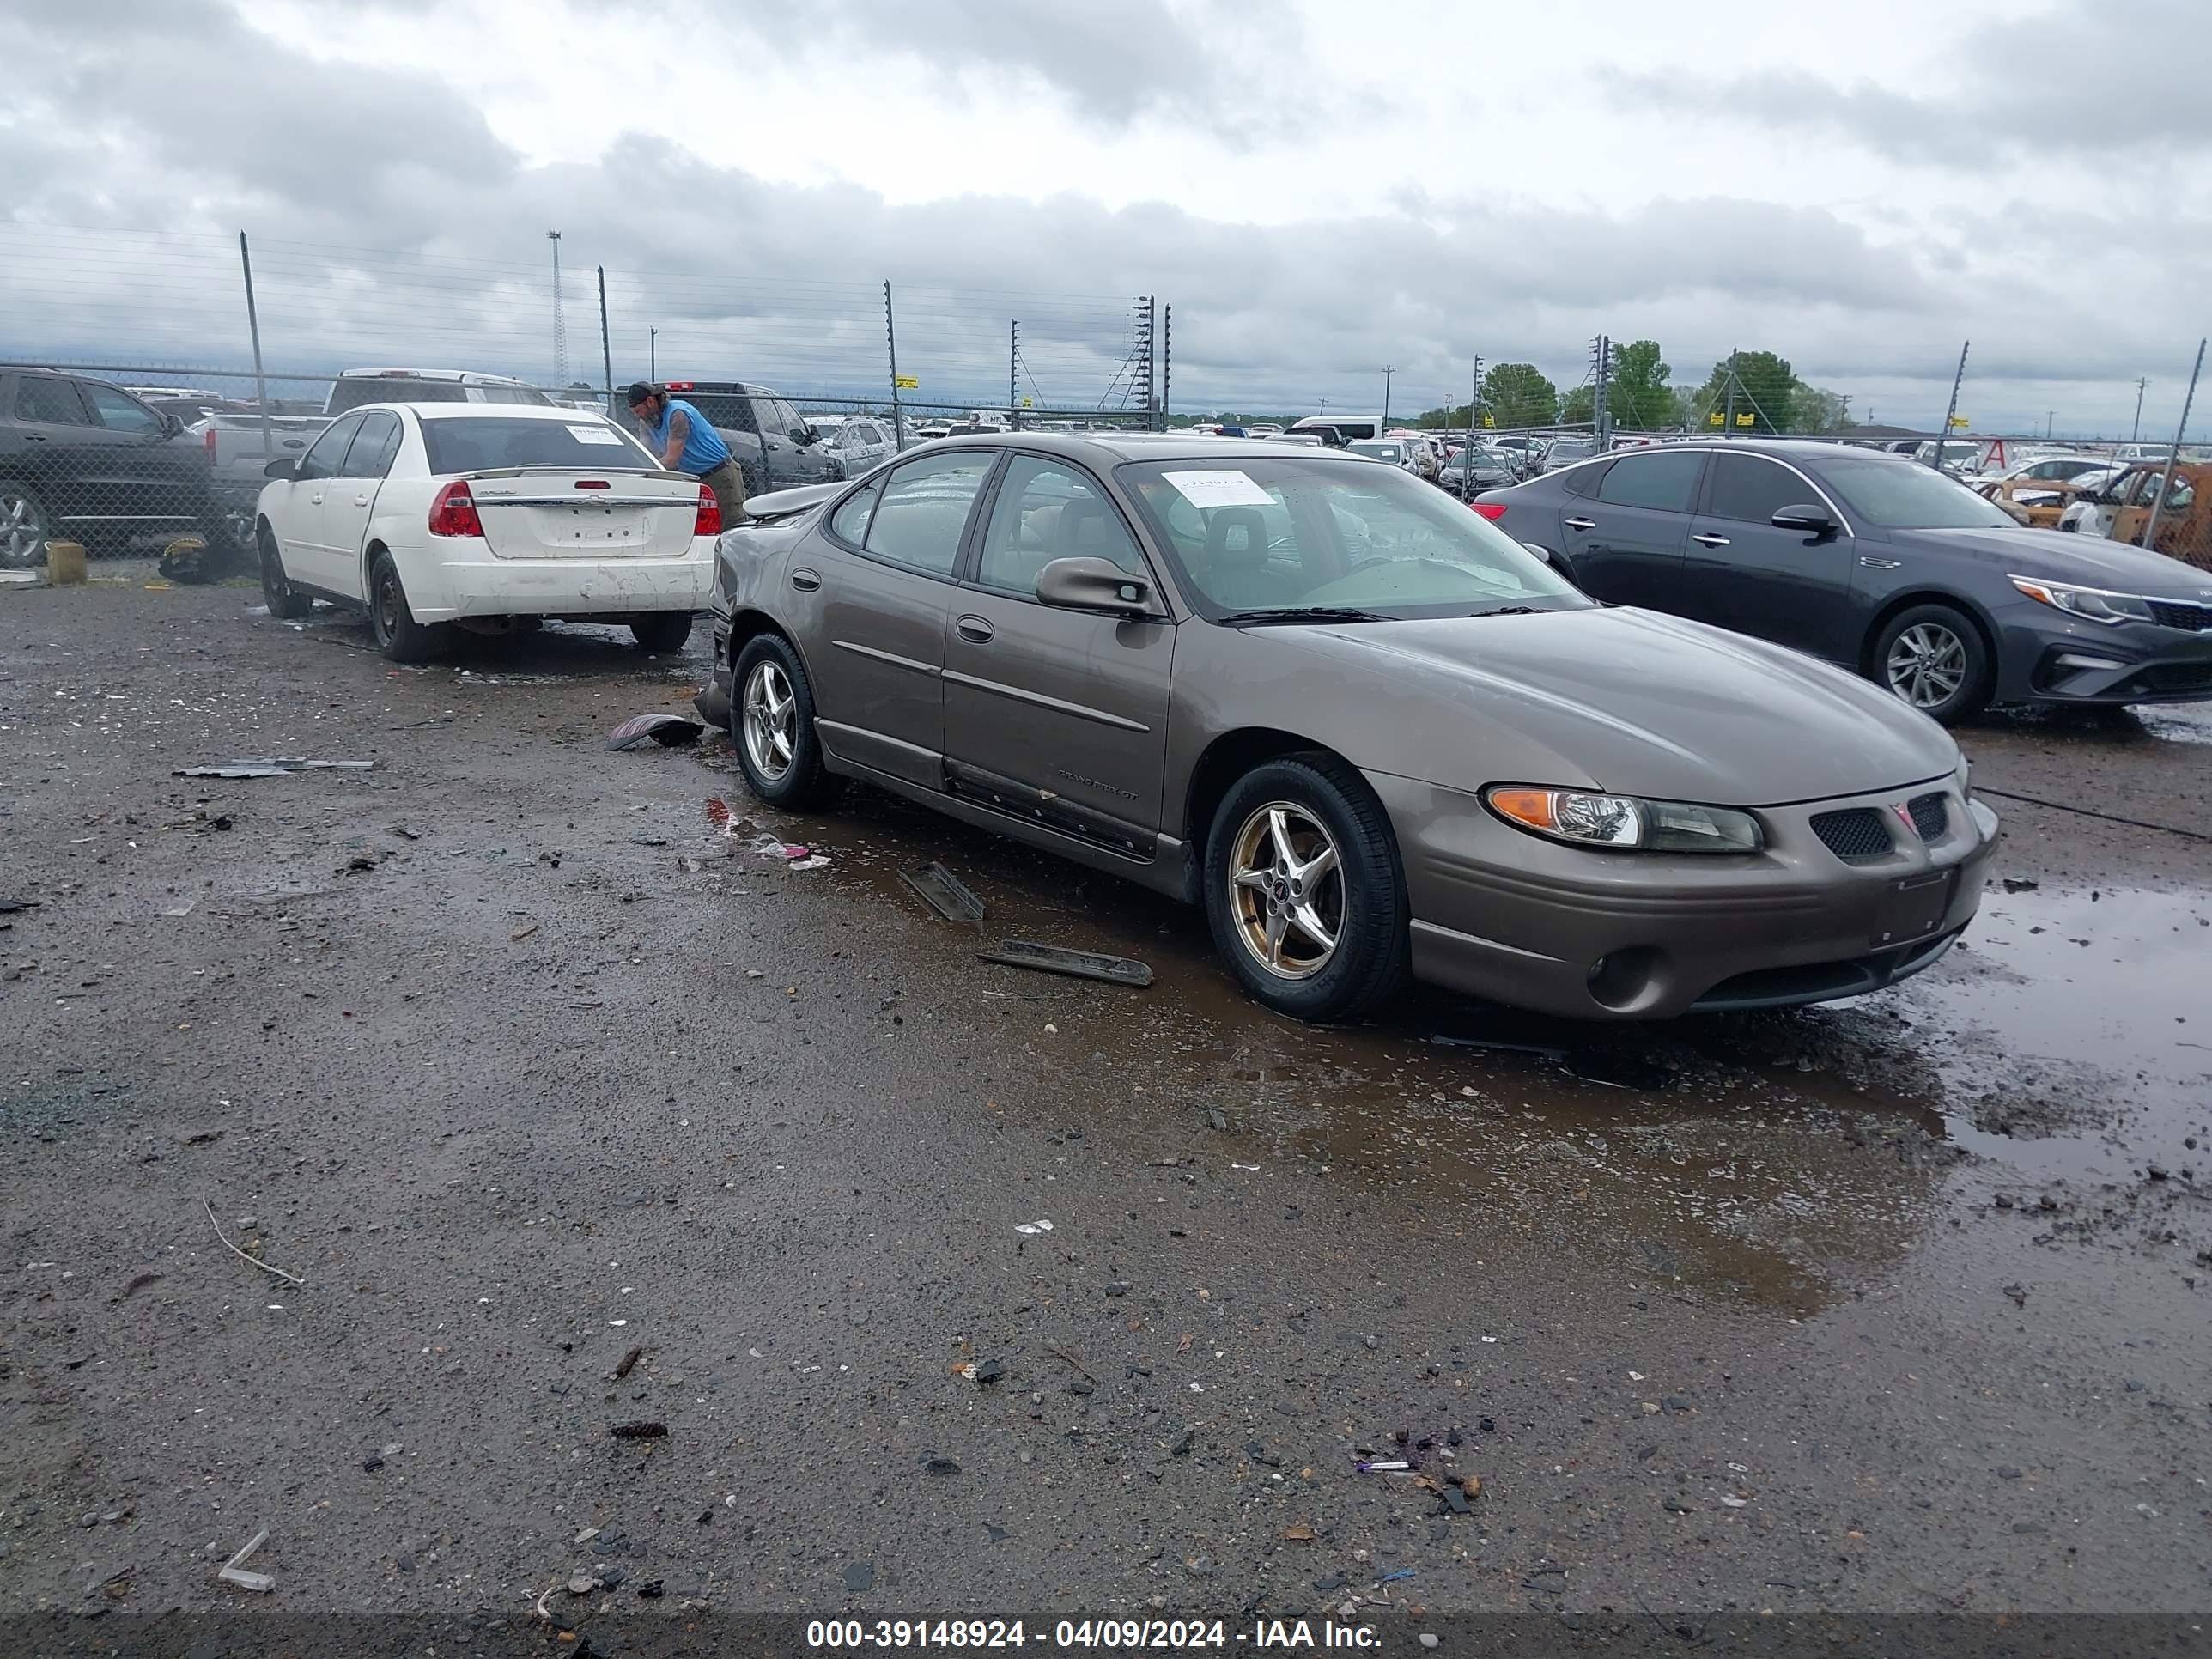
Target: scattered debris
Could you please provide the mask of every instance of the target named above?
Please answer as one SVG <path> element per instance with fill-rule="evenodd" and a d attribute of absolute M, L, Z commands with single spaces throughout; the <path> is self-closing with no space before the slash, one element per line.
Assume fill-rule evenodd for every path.
<path fill-rule="evenodd" d="M 984 902 L 940 862 L 929 861 L 912 871 L 901 872 L 901 880 L 942 918 L 953 922 L 980 923 L 987 913 Z"/>
<path fill-rule="evenodd" d="M 1359 1473 L 1413 1473 L 1413 1466 L 1409 1461 L 1403 1459 L 1373 1459 L 1358 1461 L 1354 1466 Z"/>
<path fill-rule="evenodd" d="M 2037 890 L 2039 887 L 2039 882 L 2034 878 L 2021 877 L 2005 877 L 2001 879 L 2001 884 L 2005 891 L 2013 893 Z"/>
<path fill-rule="evenodd" d="M 599 1581 L 593 1574 L 580 1571 L 569 1577 L 565 1587 L 570 1595 L 579 1596 L 591 1594 L 599 1588 Z"/>
<path fill-rule="evenodd" d="M 848 1593 L 857 1594 L 872 1590 L 876 1571 L 872 1563 L 857 1562 L 848 1565 L 844 1573 L 844 1587 Z"/>
<path fill-rule="evenodd" d="M 1131 959 L 1058 947 L 1028 940 L 1011 939 L 978 955 L 981 960 L 1141 988 L 1152 985 L 1153 972 L 1148 964 Z"/>
<path fill-rule="evenodd" d="M 189 915 L 197 906 L 197 896 L 182 900 L 179 903 L 161 908 L 161 913 L 164 917 L 179 918 Z"/>
<path fill-rule="evenodd" d="M 126 1300 L 139 1291 L 161 1280 L 164 1275 L 155 1272 L 143 1272 L 132 1278 L 117 1297 L 116 1301 Z"/>
<path fill-rule="evenodd" d="M 962 1467 L 956 1459 L 944 1455 L 933 1455 L 926 1458 L 924 1467 L 931 1475 L 945 1476 L 959 1474 Z"/>
<path fill-rule="evenodd" d="M 212 1210 L 211 1204 L 204 1197 L 203 1203 L 211 1226 L 221 1242 L 236 1255 L 264 1271 L 296 1285 L 304 1285 L 304 1279 L 264 1261 L 241 1249 L 224 1236 Z"/>
<path fill-rule="evenodd" d="M 824 854 L 812 854 L 792 861 L 789 867 L 794 871 L 805 872 L 824 867 L 832 861 Z"/>
<path fill-rule="evenodd" d="M 608 1431 L 612 1437 L 628 1440 L 659 1439 L 668 1437 L 669 1431 L 665 1424 L 659 1421 L 643 1420 L 612 1425 Z"/>
<path fill-rule="evenodd" d="M 218 1572 L 219 1579 L 246 1590 L 259 1593 L 270 1593 L 276 1588 L 276 1582 L 272 1576 L 243 1570 L 243 1564 L 268 1540 L 269 1532 L 264 1527 L 246 1541 Z"/>
<path fill-rule="evenodd" d="M 227 763 L 177 769 L 173 775 L 191 778 L 246 779 L 278 776 L 307 770 L 374 770 L 379 763 L 372 759 L 312 759 L 295 756 L 237 760 Z"/>
<path fill-rule="evenodd" d="M 753 833 L 757 827 L 752 818 L 735 815 L 726 803 L 718 797 L 712 797 L 707 801 L 705 810 L 708 823 L 726 837 Z"/>
<path fill-rule="evenodd" d="M 1045 1345 L 1047 1352 L 1073 1368 L 1086 1379 L 1095 1384 L 1098 1379 L 1085 1368 L 1080 1352 L 1067 1345 L 1048 1342 Z"/>
<path fill-rule="evenodd" d="M 388 832 L 408 841 L 420 841 L 422 833 L 403 823 L 394 823 L 387 827 Z"/>
<path fill-rule="evenodd" d="M 646 1349 L 641 1346 L 629 1349 L 614 1368 L 613 1375 L 617 1381 L 626 1378 L 643 1356 Z"/>
<path fill-rule="evenodd" d="M 1408 1580 L 1416 1576 L 1417 1570 L 1412 1567 L 1405 1567 L 1383 1574 L 1376 1582 L 1381 1585 Z"/>
<path fill-rule="evenodd" d="M 1041 1218 L 1036 1221 L 1016 1224 L 1015 1231 L 1019 1234 L 1031 1236 L 1053 1231 L 1054 1224 L 1048 1219 Z"/>
<path fill-rule="evenodd" d="M 535 921 L 532 921 L 511 932 L 510 936 L 511 942 L 520 942 L 527 939 L 539 931 L 540 924 Z"/>
<path fill-rule="evenodd" d="M 620 724 L 611 732 L 605 747 L 609 751 L 624 750 L 637 746 L 649 738 L 664 746 L 673 747 L 696 743 L 706 730 L 702 722 L 676 714 L 664 713 L 636 716 Z"/>
<path fill-rule="evenodd" d="M 1284 1529 L 1279 1535 L 1284 1541 L 1311 1543 L 1316 1540 L 1317 1534 L 1312 1526 L 1305 1523 L 1298 1523 Z"/>
<path fill-rule="evenodd" d="M 1206 1110 L 1206 1117 L 1210 1127 L 1218 1132 L 1226 1132 L 1229 1127 L 1229 1121 L 1224 1113 L 1217 1108 L 1209 1107 Z"/>

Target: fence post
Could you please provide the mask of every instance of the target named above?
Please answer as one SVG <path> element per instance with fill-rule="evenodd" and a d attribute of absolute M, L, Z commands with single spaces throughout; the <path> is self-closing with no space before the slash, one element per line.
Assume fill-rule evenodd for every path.
<path fill-rule="evenodd" d="M 1146 295 L 1146 320 L 1145 328 L 1147 428 L 1159 430 L 1157 373 L 1158 302 L 1156 295 Z"/>
<path fill-rule="evenodd" d="M 1610 414 L 1607 391 L 1610 365 L 1610 337 L 1602 334 L 1599 337 L 1593 413 L 1593 429 L 1597 449 L 1601 453 L 1606 449 L 1610 433 Z"/>
<path fill-rule="evenodd" d="M 1018 430 L 1020 427 L 1018 385 L 1018 320 L 1010 320 L 1009 380 L 1009 423 L 1012 429 Z"/>
<path fill-rule="evenodd" d="M 253 358 L 259 423 L 264 442 L 264 464 L 276 458 L 258 325 L 258 317 L 246 233 L 240 231 L 239 237 L 244 289 Z"/>
<path fill-rule="evenodd" d="M 1952 392 L 1942 428 L 1939 434 L 1931 465 L 1940 472 L 1942 469 L 1944 450 L 1952 422 L 1954 417 L 1970 343 L 1963 343 Z"/>
<path fill-rule="evenodd" d="M 2142 546 L 2148 551 L 2155 552 L 2154 537 L 2165 500 L 2172 484 L 2205 355 L 2206 341 L 2201 337 L 2199 349 L 2168 459 L 2145 527 Z"/>
<path fill-rule="evenodd" d="M 905 447 L 906 435 L 899 392 L 899 376 L 896 365 L 895 325 L 891 283 L 887 279 L 884 285 L 887 339 L 894 430 L 895 450 Z"/>
<path fill-rule="evenodd" d="M 1171 391 L 1172 347 L 1172 306 L 1170 302 L 1164 307 L 1161 356 L 1162 368 L 1160 430 L 1167 430 Z"/>
<path fill-rule="evenodd" d="M 603 359 L 607 412 L 611 419 L 616 406 L 611 374 L 611 361 L 604 264 L 597 266 L 598 294 L 602 338 Z"/>
<path fill-rule="evenodd" d="M 1462 497 L 1463 504 L 1471 501 L 1472 491 L 1471 486 L 1478 406 L 1480 400 L 1480 361 L 1478 356 L 1472 373 L 1468 428 L 1462 449 Z"/>

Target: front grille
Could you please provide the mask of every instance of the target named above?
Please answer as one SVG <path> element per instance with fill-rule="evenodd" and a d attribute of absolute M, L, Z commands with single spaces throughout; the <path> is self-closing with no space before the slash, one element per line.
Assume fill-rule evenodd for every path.
<path fill-rule="evenodd" d="M 2160 625 L 2191 631 L 2212 630 L 2212 605 L 2155 599 L 2148 599 L 2148 603 L 2153 619 Z"/>
<path fill-rule="evenodd" d="M 1844 861 L 1863 861 L 1886 856 L 1894 846 L 1881 815 L 1872 808 L 1858 807 L 1815 814 L 1809 819 L 1813 830 L 1830 850 Z"/>
<path fill-rule="evenodd" d="M 1934 792 L 1913 799 L 1909 805 L 1909 812 L 1915 830 L 1923 842 L 1932 842 L 1942 839 L 1948 832 L 1949 821 L 1946 797 L 1942 792 Z"/>

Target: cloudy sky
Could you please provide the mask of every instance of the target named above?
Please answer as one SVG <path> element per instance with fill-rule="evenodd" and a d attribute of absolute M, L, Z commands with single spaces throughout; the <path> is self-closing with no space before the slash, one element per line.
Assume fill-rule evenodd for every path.
<path fill-rule="evenodd" d="M 1706 1 L 1691 12 L 1642 3 L 1417 7 L 1270 0 L 696 0 L 678 7 L 617 0 L 0 0 L 0 61 L 12 65 L 0 137 L 0 346 L 13 354 L 234 365 L 245 349 L 234 236 L 252 234 L 270 361 L 304 370 L 365 360 L 551 370 L 550 227 L 561 228 L 571 370 L 600 377 L 594 266 L 606 266 L 617 379 L 641 372 L 653 327 L 660 372 L 771 379 L 797 392 L 870 386 L 882 376 L 881 282 L 901 294 L 901 367 L 948 398 L 1004 385 L 1006 319 L 1023 318 L 1028 374 L 1047 402 L 1087 404 L 1108 392 L 1137 294 L 1171 301 L 1176 407 L 1378 405 L 1390 364 L 1395 410 L 1462 398 L 1472 360 L 1534 362 L 1565 388 L 1582 376 L 1591 336 L 1658 339 L 1680 381 L 1698 382 L 1731 346 L 1775 350 L 1867 419 L 1924 426 L 1940 417 L 1961 339 L 1973 340 L 1962 408 L 1981 428 L 2127 434 L 2145 376 L 2144 434 L 2171 433 L 2199 337 L 2212 326 L 2212 100 L 2203 95 L 2203 0 L 2016 0 L 2003 6 Z"/>

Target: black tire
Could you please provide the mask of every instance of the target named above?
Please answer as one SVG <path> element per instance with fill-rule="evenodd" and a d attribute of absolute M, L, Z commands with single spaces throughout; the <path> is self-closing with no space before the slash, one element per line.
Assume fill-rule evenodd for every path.
<path fill-rule="evenodd" d="M 731 672 L 730 732 L 749 790 L 766 805 L 803 811 L 827 807 L 842 793 L 844 780 L 827 771 L 815 723 L 815 708 L 809 677 L 795 649 L 780 635 L 761 634 L 750 640 L 739 653 Z M 747 709 L 749 684 L 757 674 L 762 679 L 761 692 L 773 702 L 788 696 L 787 714 L 765 718 L 762 726 L 749 735 Z M 774 769 L 777 760 L 784 762 L 781 772 Z"/>
<path fill-rule="evenodd" d="M 629 626 L 638 647 L 650 654 L 672 654 L 682 649 L 692 631 L 694 617 L 690 612 L 643 612 L 631 620 Z"/>
<path fill-rule="evenodd" d="M 443 628 L 422 624 L 414 618 L 392 556 L 388 551 L 380 551 L 371 568 L 368 597 L 371 627 L 378 648 L 387 659 L 404 665 L 430 662 L 442 654 L 448 637 Z"/>
<path fill-rule="evenodd" d="M 1249 994 L 1274 1012 L 1310 1021 L 1343 1020 L 1386 1003 L 1402 991 L 1410 976 L 1407 904 L 1395 841 L 1386 813 L 1355 770 L 1333 756 L 1310 754 L 1265 762 L 1232 785 L 1214 815 L 1205 857 L 1203 900 L 1218 952 Z M 1336 853 L 1334 888 L 1326 872 L 1308 890 L 1291 890 L 1288 874 L 1274 886 L 1261 888 L 1237 880 L 1238 871 L 1257 875 L 1248 837 L 1258 834 L 1261 863 L 1273 836 L 1269 807 L 1288 808 L 1284 823 L 1298 846 L 1292 856 L 1312 858 L 1322 831 Z M 1288 921 L 1279 939 L 1279 969 L 1265 960 L 1269 903 L 1302 907 L 1335 933 L 1324 957 L 1315 951 L 1320 938 Z"/>
<path fill-rule="evenodd" d="M 265 522 L 257 526 L 256 538 L 259 551 L 262 588 L 271 617 L 294 621 L 308 616 L 313 607 L 312 599 L 292 587 L 284 571 L 280 550 L 270 526 Z"/>
<path fill-rule="evenodd" d="M 46 542 L 54 538 L 54 521 L 38 494 L 27 485 L 11 480 L 0 482 L 0 568 L 33 568 L 45 562 Z"/>
<path fill-rule="evenodd" d="M 1911 607 L 1891 618 L 1877 635 L 1870 657 L 1871 678 L 1940 723 L 1953 725 L 1972 718 L 1987 707 L 1994 689 L 1994 665 L 1980 628 L 1963 611 L 1948 605 L 1932 603 Z M 1905 662 L 1907 658 L 1918 659 L 1918 672 Z"/>

